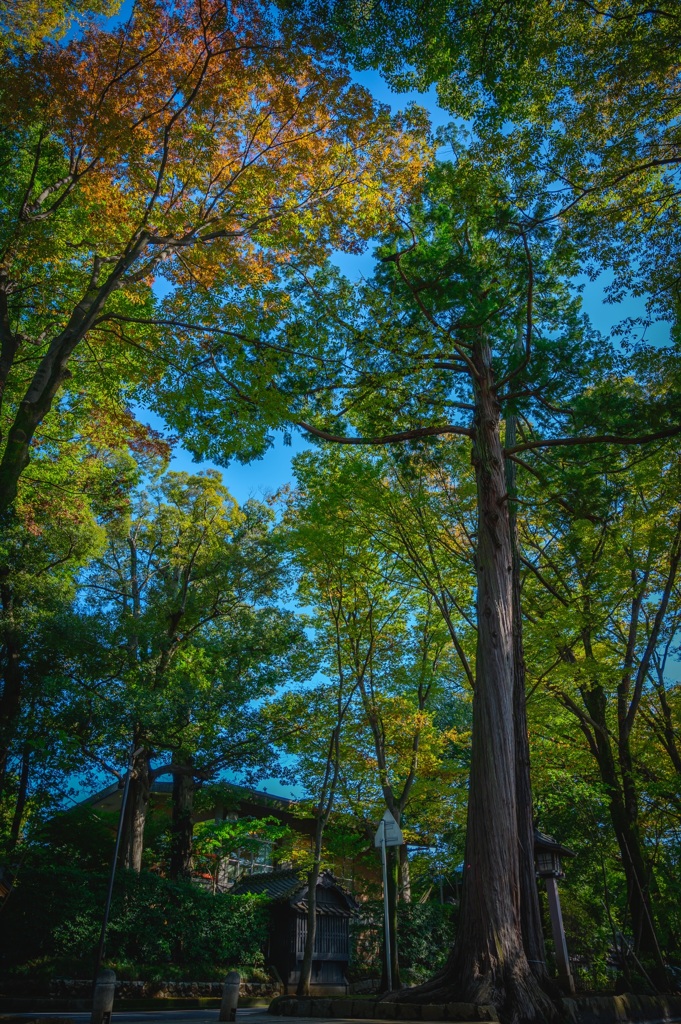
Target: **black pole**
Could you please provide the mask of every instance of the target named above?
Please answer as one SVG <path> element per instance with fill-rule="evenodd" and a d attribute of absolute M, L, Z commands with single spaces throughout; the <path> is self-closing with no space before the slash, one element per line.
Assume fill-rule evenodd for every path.
<path fill-rule="evenodd" d="M 116 871 L 125 813 L 135 755 L 137 751 L 132 744 L 123 792 L 114 852 L 110 872 L 107 895 L 94 972 L 94 979 L 95 985 L 104 957 L 106 936 Z"/>

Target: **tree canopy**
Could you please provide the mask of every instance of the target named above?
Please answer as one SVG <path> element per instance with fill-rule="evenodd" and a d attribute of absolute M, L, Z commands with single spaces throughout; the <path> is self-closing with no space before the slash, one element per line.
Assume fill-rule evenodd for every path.
<path fill-rule="evenodd" d="M 334 0 L 138 0 L 132 7 L 64 1 L 1 6 L 0 147 L 0 838 L 19 899 L 31 863 L 45 887 L 44 850 L 71 851 L 85 870 L 100 868 L 112 823 L 91 822 L 93 846 L 80 850 L 59 814 L 75 781 L 129 780 L 122 859 L 126 899 L 205 908 L 183 886 L 193 878 L 219 895 L 233 848 L 285 851 L 308 873 L 307 938 L 298 993 L 310 992 L 319 872 L 342 861 L 362 897 L 375 897 L 373 834 L 386 808 L 399 820 L 407 844 L 391 855 L 388 884 L 394 981 L 418 959 L 414 904 L 451 901 L 452 921 L 422 912 L 453 945 L 432 958 L 439 971 L 399 996 L 402 1001 L 492 1003 L 508 1024 L 559 1019 L 545 896 L 534 874 L 534 828 L 553 831 L 576 852 L 563 889 L 569 946 L 592 971 L 591 985 L 669 992 L 679 951 L 679 656 L 681 528 L 679 501 L 679 15 L 632 0 L 456 0 L 338 3 Z M 276 817 L 203 819 L 212 790 L 228 777 L 250 784 L 274 778 L 296 788 L 297 806 Z M 237 503 L 217 466 L 252 462 L 296 432 L 308 448 L 294 457 L 291 482 L 276 494 Z M 433 88 L 451 123 L 433 133 L 422 105 L 394 114 L 355 79 L 366 68 L 379 72 L 395 92 Z M 64 932 L 53 897 L 40 947 L 57 958 Z M 172 777 L 168 818 L 154 820 L 153 785 Z M 205 466 L 191 473 L 174 468 L 178 444 Z M 362 277 L 340 269 L 369 249 Z"/>

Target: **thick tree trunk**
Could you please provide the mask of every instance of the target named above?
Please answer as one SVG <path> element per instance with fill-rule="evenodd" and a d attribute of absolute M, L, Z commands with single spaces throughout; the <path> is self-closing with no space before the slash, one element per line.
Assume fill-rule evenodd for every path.
<path fill-rule="evenodd" d="M 131 781 L 124 821 L 123 835 L 121 844 L 123 866 L 139 873 L 141 869 L 144 844 L 144 833 L 151 789 L 151 778 L 149 752 L 144 749 L 135 755 Z"/>
<path fill-rule="evenodd" d="M 462 899 L 455 948 L 444 970 L 429 983 L 399 997 L 431 1002 L 458 1000 L 495 1004 L 508 1022 L 550 1021 L 555 1015 L 555 1007 L 541 989 L 532 972 L 524 950 L 521 924 L 514 707 L 512 580 L 512 556 L 503 453 L 499 430 L 499 407 L 494 390 L 490 348 L 479 338 L 472 357 L 477 373 L 475 383 L 476 404 L 473 461 L 475 467 L 478 499 L 477 572 L 477 620 L 478 630 L 467 831 Z"/>
<path fill-rule="evenodd" d="M 505 470 L 508 501 L 509 528 L 512 554 L 512 570 L 513 668 L 514 672 L 513 705 L 515 744 L 516 803 L 517 813 L 521 924 L 524 948 L 531 970 L 542 983 L 547 983 L 549 978 L 546 966 L 544 940 L 534 859 L 534 822 L 530 767 L 530 751 L 526 709 L 526 683 L 522 623 L 520 557 L 517 520 L 517 504 L 516 465 L 507 458 Z M 511 413 L 506 420 L 506 448 L 516 444 L 516 417 Z"/>
<path fill-rule="evenodd" d="M 174 880 L 191 879 L 192 844 L 193 832 L 193 812 L 194 796 L 196 787 L 194 778 L 190 771 L 173 772 L 172 811 L 170 864 L 170 877 Z M 189 769 L 192 767 L 188 764 L 182 767 Z"/>
<path fill-rule="evenodd" d="M 512 551 L 503 455 L 499 433 L 499 410 L 491 379 L 491 353 L 484 343 L 475 354 L 478 371 L 474 452 L 478 500 L 477 573 L 477 619 L 478 631 L 476 683 L 473 704 L 472 756 L 462 903 L 456 943 L 448 971 L 462 998 L 495 1004 L 513 1020 L 544 1020 L 547 1016 L 546 1000 L 534 979 L 524 949 L 521 924 L 518 816 L 516 784 L 515 689 L 512 575 Z"/>
<path fill-rule="evenodd" d="M 543 983 L 548 983 L 549 979 L 545 957 L 545 949 L 534 857 L 534 836 L 533 803 L 530 775 L 530 753 L 526 714 L 524 665 L 516 674 L 514 686 L 514 722 L 516 734 L 515 750 L 516 756 L 516 786 L 521 922 L 524 949 L 533 974 Z M 522 656 L 522 640 L 520 636 L 520 656 Z"/>

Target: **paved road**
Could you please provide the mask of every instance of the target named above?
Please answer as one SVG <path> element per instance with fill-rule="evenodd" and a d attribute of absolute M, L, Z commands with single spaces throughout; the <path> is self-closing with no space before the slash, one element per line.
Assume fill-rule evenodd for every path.
<path fill-rule="evenodd" d="M 215 1010 L 153 1010 L 146 1012 L 140 1010 L 135 1013 L 113 1013 L 112 1024 L 216 1024 L 219 1011 Z M 275 1017 L 267 1012 L 266 1007 L 245 1007 L 237 1012 L 237 1024 L 295 1024 L 330 1024 L 329 1017 Z M 78 1024 L 89 1024 L 90 1013 L 70 1013 L 61 1010 L 61 1013 L 18 1014 L 7 1012 L 0 1015 L 0 1022 L 3 1016 L 37 1018 L 66 1017 Z M 334 1024 L 357 1024 L 357 1020 L 344 1019 L 334 1018 Z M 360 1024 L 386 1024 L 386 1021 L 364 1021 Z M 400 1024 L 409 1024 L 409 1022 L 400 1021 Z"/>
<path fill-rule="evenodd" d="M 219 1011 L 215 1009 L 209 1010 L 176 1010 L 119 1012 L 113 1011 L 112 1024 L 157 1024 L 213 1024 L 218 1020 Z M 27 1012 L 15 1013 L 7 1010 L 2 1016 L 49 1020 L 55 1018 L 72 1020 L 77 1024 L 88 1024 L 91 1015 L 89 1011 L 72 1012 L 68 1011 L 40 1012 Z M 265 1008 L 244 1008 L 237 1011 L 239 1024 L 261 1024 L 274 1019 L 267 1016 Z"/>
<path fill-rule="evenodd" d="M 113 1013 L 112 1024 L 218 1024 L 218 1009 L 212 1010 L 177 1010 Z M 330 1018 L 289 1017 L 269 1015 L 265 1008 L 243 1008 L 237 1010 L 237 1024 L 306 1024 L 331 1024 Z M 41 1019 L 47 1024 L 51 1018 L 67 1018 L 77 1024 L 89 1024 L 90 1012 L 54 1012 L 18 1013 L 6 1012 L 0 1013 L 0 1022 L 3 1017 Z M 359 1024 L 357 1020 L 334 1018 L 332 1024 Z M 360 1024 L 387 1024 L 385 1020 L 378 1021 L 363 1019 Z M 648 1024 L 663 1024 L 667 1021 L 681 1021 L 681 1018 L 665 1018 L 665 1021 L 655 1021 Z M 399 1024 L 411 1024 L 406 1021 L 400 1021 Z"/>
<path fill-rule="evenodd" d="M 218 1019 L 218 1009 L 209 1010 L 178 1010 L 123 1012 L 112 1014 L 112 1024 L 215 1024 Z M 287 1022 L 287 1024 L 330 1024 L 329 1018 L 292 1017 L 274 1016 L 267 1013 L 266 1008 L 249 1008 L 237 1009 L 237 1024 L 273 1024 Z M 14 1013 L 8 1012 L 0 1016 L 20 1017 L 34 1019 L 43 1019 L 47 1022 L 52 1018 L 68 1018 L 76 1024 L 89 1024 L 90 1012 L 61 1012 Z M 359 1024 L 356 1020 L 335 1018 L 332 1024 Z M 379 1021 L 363 1020 L 360 1024 L 386 1024 L 385 1020 Z"/>

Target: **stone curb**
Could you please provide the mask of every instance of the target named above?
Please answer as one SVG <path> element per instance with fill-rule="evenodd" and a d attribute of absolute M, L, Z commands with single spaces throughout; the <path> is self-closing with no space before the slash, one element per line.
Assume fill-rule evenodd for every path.
<path fill-rule="evenodd" d="M 469 1003 L 422 1004 L 366 999 L 301 998 L 286 996 L 279 996 L 273 1000 L 269 1007 L 269 1014 L 300 1017 L 324 1017 L 335 1018 L 410 1021 L 450 1021 L 467 1022 L 500 1020 L 494 1006 Z"/>
<path fill-rule="evenodd" d="M 638 995 L 627 993 L 622 995 L 604 996 L 585 996 L 562 999 L 565 1018 L 572 1024 L 638 1024 L 646 1024 L 650 1022 L 669 1024 L 681 1020 L 681 995 L 661 996 Z"/>
<path fill-rule="evenodd" d="M 224 979 L 212 981 L 133 981 L 117 978 L 116 983 L 116 999 L 169 999 L 206 998 L 221 999 Z M 92 979 L 53 979 L 46 987 L 45 995 L 58 998 L 90 998 L 92 989 Z M 281 993 L 282 986 L 275 981 L 259 982 L 242 980 L 240 986 L 240 998 L 273 998 Z M 14 986 L 5 984 L 3 988 L 8 995 L 11 987 L 19 988 L 21 982 Z M 33 984 L 29 986 L 30 993 L 37 993 L 37 986 Z"/>
<path fill-rule="evenodd" d="M 467 1022 L 500 1020 L 495 1006 L 469 1003 L 425 1004 L 385 1001 L 378 999 L 361 999 L 299 998 L 291 996 L 279 996 L 273 1000 L 268 1009 L 270 1014 L 283 1016 L 408 1021 L 450 1021 Z M 681 995 L 668 997 L 626 994 L 617 996 L 588 996 L 565 998 L 561 1001 L 562 1016 L 566 1024 L 670 1024 L 681 1019 Z"/>

